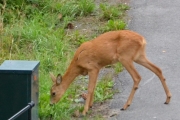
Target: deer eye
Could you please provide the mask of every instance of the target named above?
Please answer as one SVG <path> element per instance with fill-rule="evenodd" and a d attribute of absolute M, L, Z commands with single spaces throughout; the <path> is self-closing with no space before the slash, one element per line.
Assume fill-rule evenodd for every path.
<path fill-rule="evenodd" d="M 55 96 L 57 94 L 54 92 L 53 91 L 52 96 Z"/>

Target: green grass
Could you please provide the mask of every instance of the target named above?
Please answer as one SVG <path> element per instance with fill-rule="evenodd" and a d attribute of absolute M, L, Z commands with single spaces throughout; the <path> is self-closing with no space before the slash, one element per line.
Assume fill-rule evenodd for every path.
<path fill-rule="evenodd" d="M 105 76 L 100 80 L 98 81 L 95 91 L 95 96 L 94 101 L 101 102 L 106 101 L 104 100 L 110 99 L 112 98 L 115 92 L 112 88 L 113 88 L 114 83 L 112 79 L 112 74 L 111 76 L 110 74 Z"/>
<path fill-rule="evenodd" d="M 125 11 L 130 9 L 129 6 L 128 6 L 125 4 L 121 4 L 117 6 L 110 5 L 105 3 L 101 3 L 100 5 L 101 13 L 101 19 L 107 19 L 105 20 L 116 19 L 122 19 L 124 17 L 125 13 Z"/>
<path fill-rule="evenodd" d="M 126 23 L 122 20 L 107 20 L 109 21 L 105 24 L 106 25 L 101 28 L 103 32 L 105 32 L 115 30 L 122 30 L 126 29 Z"/>
<path fill-rule="evenodd" d="M 117 62 L 119 63 L 116 63 L 114 69 L 116 74 L 118 74 L 118 73 L 123 71 L 123 67 L 121 63 Z"/>
<path fill-rule="evenodd" d="M 61 100 L 57 105 L 53 107 L 49 106 L 50 92 L 50 88 L 52 84 L 49 76 L 49 72 L 60 73 L 64 73 L 70 62 L 73 56 L 74 52 L 80 44 L 94 38 L 89 38 L 85 35 L 82 35 L 78 30 L 72 31 L 65 29 L 66 25 L 71 22 L 77 18 L 85 17 L 92 14 L 98 10 L 93 0 L 73 0 L 69 1 L 65 0 L 58 0 L 54 1 L 44 0 L 27 0 L 29 1 L 21 0 L 16 0 L 12 2 L 10 1 L 4 2 L 0 2 L 0 64 L 5 60 L 40 60 L 39 81 L 39 116 L 41 120 L 54 119 L 52 120 L 63 119 L 70 119 L 74 111 L 78 109 L 83 109 L 83 105 L 77 106 L 75 104 L 75 100 L 82 91 L 87 89 L 87 84 L 86 86 L 77 84 L 74 82 L 67 91 Z M 121 18 L 121 11 L 123 13 L 128 7 L 121 5 L 117 6 L 117 8 L 114 6 L 109 6 L 101 5 L 101 8 L 103 12 L 96 16 L 94 16 L 104 20 L 105 27 L 95 31 L 101 31 L 94 34 L 98 34 L 103 32 L 112 30 L 125 29 L 126 24 L 122 19 L 118 20 L 117 19 Z M 114 93 L 112 89 L 113 84 L 112 78 L 106 75 L 103 79 L 98 82 L 95 93 L 95 102 L 100 102 L 112 98 Z M 110 12 L 113 11 L 112 15 L 106 17 L 107 11 L 110 7 Z M 62 19 L 57 17 L 62 14 Z M 117 14 L 117 9 L 120 10 Z M 118 67 L 114 69 L 121 69 Z"/>

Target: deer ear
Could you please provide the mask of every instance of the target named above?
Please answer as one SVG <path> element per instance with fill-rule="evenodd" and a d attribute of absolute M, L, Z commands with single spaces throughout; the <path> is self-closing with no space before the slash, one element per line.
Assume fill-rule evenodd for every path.
<path fill-rule="evenodd" d="M 58 74 L 56 80 L 56 84 L 59 85 L 61 83 L 62 79 L 62 78 L 61 74 Z"/>
<path fill-rule="evenodd" d="M 54 83 L 56 81 L 56 77 L 52 74 L 54 73 L 49 72 L 51 73 L 49 73 L 52 80 Z"/>

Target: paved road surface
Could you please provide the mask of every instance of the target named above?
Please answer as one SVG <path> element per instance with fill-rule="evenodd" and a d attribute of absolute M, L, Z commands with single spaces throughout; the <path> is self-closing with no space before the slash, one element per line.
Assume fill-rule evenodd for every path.
<path fill-rule="evenodd" d="M 131 8 L 129 12 L 129 16 L 131 17 L 131 21 L 129 23 L 129 29 L 137 32 L 141 34 L 146 38 L 147 42 L 147 55 L 150 60 L 151 61 L 162 69 L 168 86 L 172 94 L 172 98 L 170 104 L 166 105 L 164 103 L 166 98 L 165 93 L 161 84 L 158 78 L 150 71 L 145 68 L 138 65 L 135 65 L 137 69 L 142 77 L 142 80 L 131 105 L 126 111 L 122 111 L 116 116 L 110 118 L 110 120 L 180 120 L 180 0 L 131 0 L 130 4 Z M 117 85 L 114 87 L 118 87 L 121 92 L 122 93 L 115 96 L 111 103 L 111 109 L 118 109 L 122 108 L 128 97 L 130 93 L 133 83 L 131 78 L 125 69 L 123 72 L 119 74 L 116 80 Z"/>

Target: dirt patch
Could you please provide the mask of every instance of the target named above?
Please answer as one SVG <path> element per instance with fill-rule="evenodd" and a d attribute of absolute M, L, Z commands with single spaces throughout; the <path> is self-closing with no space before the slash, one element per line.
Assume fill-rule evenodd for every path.
<path fill-rule="evenodd" d="M 95 103 L 93 107 L 90 111 L 91 113 L 88 115 L 90 119 L 91 118 L 100 117 L 100 118 L 107 119 L 111 117 L 115 116 L 120 113 L 120 109 L 110 109 L 109 106 L 110 108 L 109 104 L 110 100 L 108 100 L 102 103 Z"/>
<path fill-rule="evenodd" d="M 73 27 L 74 26 L 72 30 L 70 31 L 75 31 L 77 30 L 82 34 L 84 35 L 90 40 L 94 38 L 98 35 L 101 34 L 101 31 L 98 31 L 104 26 L 106 22 L 106 21 L 101 20 L 100 17 L 99 11 L 96 11 L 96 12 L 90 15 L 91 16 L 81 17 L 77 18 L 77 20 L 72 22 Z M 102 3 L 106 3 L 110 5 L 115 5 L 122 4 L 120 3 L 126 4 L 128 5 L 130 0 L 95 0 L 96 5 L 97 7 Z M 126 21 L 130 20 L 129 19 L 127 16 L 123 19 Z"/>
<path fill-rule="evenodd" d="M 96 17 L 92 15 L 93 16 L 82 17 L 84 18 L 78 18 L 76 22 L 75 20 L 73 23 L 74 27 L 74 30 L 78 30 L 81 34 L 85 35 L 87 38 L 91 39 L 98 35 L 98 29 L 105 24 L 104 22 L 99 20 L 100 19 Z"/>
<path fill-rule="evenodd" d="M 90 108 L 86 116 L 84 117 L 81 116 L 80 118 L 81 113 L 78 111 L 77 111 L 73 114 L 77 114 L 75 115 L 74 115 L 72 119 L 75 120 L 81 120 L 85 119 L 92 120 L 96 119 L 100 120 L 104 120 L 115 116 L 119 114 L 120 113 L 120 109 L 111 109 L 109 108 L 109 104 L 110 100 L 106 100 L 108 101 L 102 102 L 94 103 L 92 108 Z"/>

